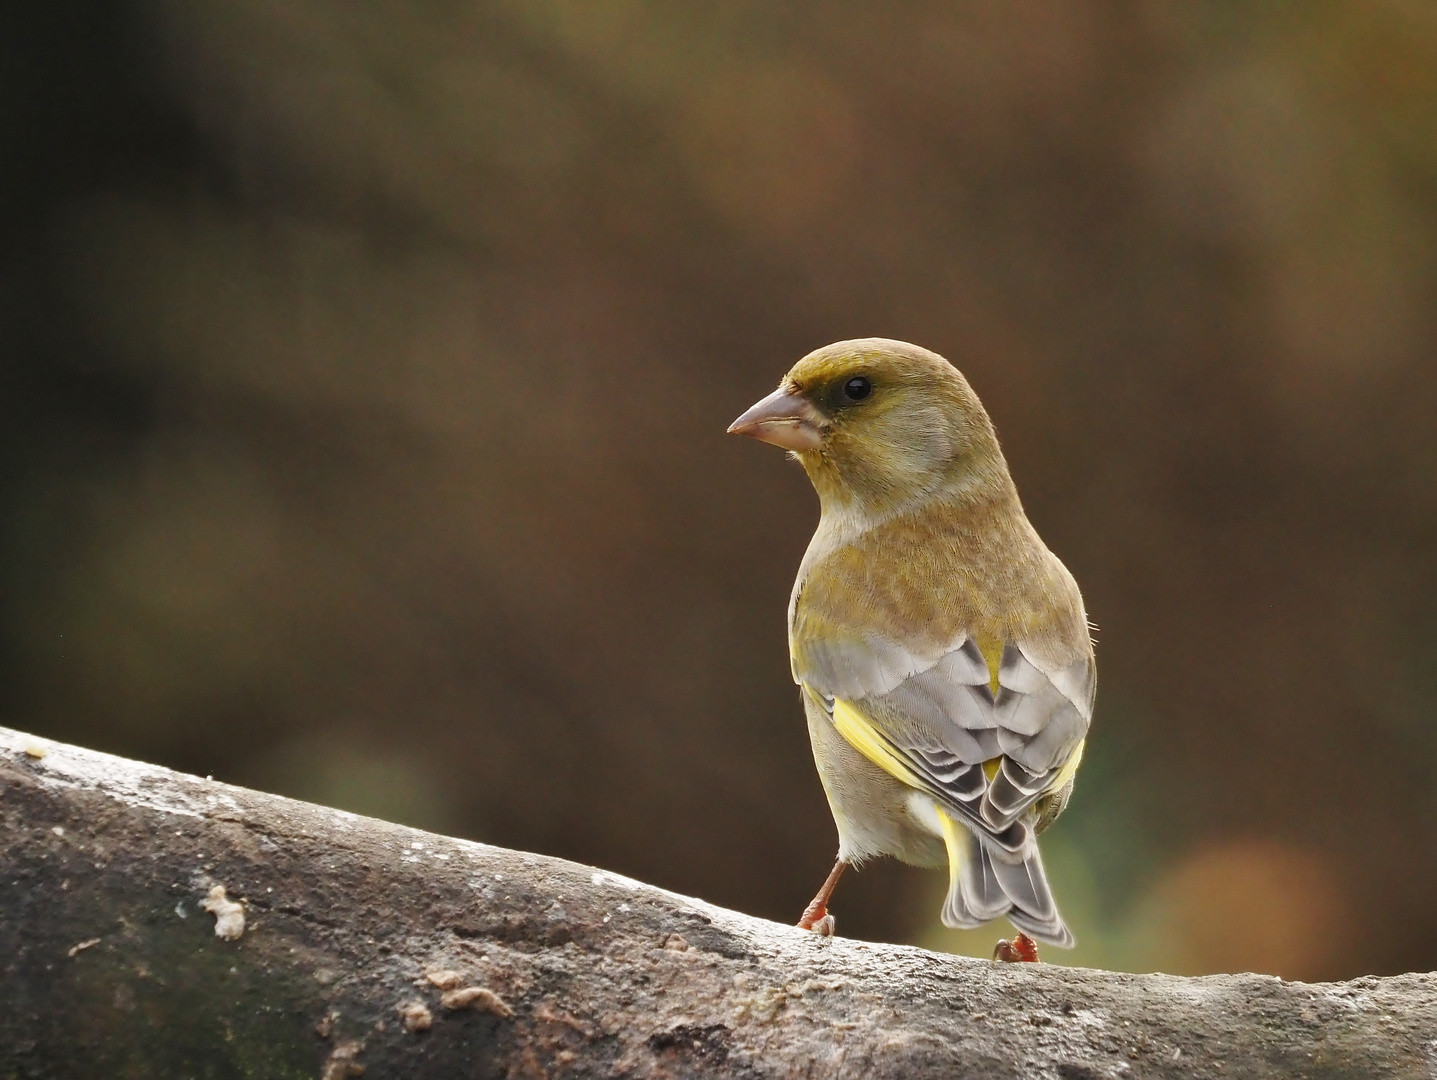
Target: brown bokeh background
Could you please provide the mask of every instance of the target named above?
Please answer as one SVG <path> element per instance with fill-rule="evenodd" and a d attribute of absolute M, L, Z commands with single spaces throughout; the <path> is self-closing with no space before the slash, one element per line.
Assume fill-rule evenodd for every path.
<path fill-rule="evenodd" d="M 935 348 L 962 366 L 994 415 L 1032 519 L 1082 583 L 1101 641 L 1098 716 L 1074 803 L 1046 842 L 1057 891 L 1082 943 L 1065 961 L 1186 972 L 1252 969 L 1305 978 L 1437 968 L 1437 559 L 1437 13 L 1421 0 L 1284 4 L 988 0 L 805 4 L 607 0 L 67 2 L 9 7 L 0 18 L 0 386 L 3 723 L 229 780 L 497 843 L 580 859 L 765 916 L 792 919 L 826 872 L 836 843 L 786 664 L 783 608 L 817 508 L 802 473 L 773 449 L 723 436 L 724 426 L 806 351 L 841 337 L 888 334 Z M 944 875 L 873 863 L 845 882 L 836 907 L 841 932 L 985 953 L 1001 928 L 962 936 L 936 925 Z"/>

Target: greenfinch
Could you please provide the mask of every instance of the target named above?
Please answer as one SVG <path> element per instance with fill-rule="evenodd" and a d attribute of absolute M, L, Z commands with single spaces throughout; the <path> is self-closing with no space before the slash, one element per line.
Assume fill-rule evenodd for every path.
<path fill-rule="evenodd" d="M 838 863 L 798 925 L 831 933 L 828 899 L 845 865 L 887 854 L 912 864 L 949 867 L 949 887 L 940 917 L 948 927 L 972 928 L 1007 915 L 1023 948 L 998 950 L 1009 958 L 1036 959 L 1030 938 L 1064 948 L 1075 943 L 1050 890 L 1036 838 L 1067 806 L 1092 714 L 1096 683 L 1094 648 L 1081 595 L 1073 577 L 1039 537 L 1024 512 L 990 419 L 965 377 L 941 356 L 908 343 L 874 338 L 837 342 L 803 357 L 776 390 L 740 416 L 728 429 L 790 450 L 820 496 L 821 518 L 798 571 L 788 610 L 791 665 L 805 708 L 814 757 L 839 833 Z"/>

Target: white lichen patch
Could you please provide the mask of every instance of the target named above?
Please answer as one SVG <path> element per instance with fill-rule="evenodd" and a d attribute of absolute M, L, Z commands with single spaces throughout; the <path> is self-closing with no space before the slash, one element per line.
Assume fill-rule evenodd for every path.
<path fill-rule="evenodd" d="M 610 886 L 632 891 L 649 889 L 653 887 L 626 876 L 606 871 L 596 871 L 591 876 L 592 883 L 597 886 Z"/>
<path fill-rule="evenodd" d="M 411 1033 L 429 1030 L 433 1023 L 433 1016 L 431 1010 L 423 1002 L 415 1001 L 409 1001 L 400 1004 L 397 1010 L 401 1018 L 402 1024 L 405 1031 Z"/>
<path fill-rule="evenodd" d="M 513 1009 L 497 994 L 488 988 L 472 986 L 446 991 L 441 997 L 441 1004 L 445 1009 L 454 1010 L 470 1008 L 491 1013 L 503 1017 L 513 1016 Z"/>
<path fill-rule="evenodd" d="M 101 940 L 98 936 L 78 943 L 67 950 L 67 956 L 72 959 L 78 954 L 99 944 Z"/>
<path fill-rule="evenodd" d="M 209 891 L 208 896 L 198 905 L 204 910 L 215 915 L 215 935 L 226 940 L 235 940 L 241 937 L 245 930 L 244 904 L 228 899 L 224 885 L 216 884 Z"/>
<path fill-rule="evenodd" d="M 425 979 L 432 985 L 441 990 L 450 990 L 455 989 L 463 985 L 465 981 L 464 976 L 457 971 L 450 969 L 439 969 L 425 972 Z"/>
<path fill-rule="evenodd" d="M 844 977 L 836 977 L 827 979 L 807 979 L 802 984 L 788 989 L 788 993 L 796 997 L 802 997 L 813 992 L 836 991 L 852 986 L 851 980 Z"/>
<path fill-rule="evenodd" d="M 740 972 L 733 977 L 734 992 L 728 998 L 734 1010 L 735 1021 L 753 1020 L 762 1023 L 772 1023 L 788 1002 L 789 994 L 780 987 L 766 983 L 754 975 L 747 972 Z"/>
<path fill-rule="evenodd" d="M 326 1061 L 321 1072 L 321 1080 L 342 1080 L 363 1075 L 365 1067 L 356 1060 L 362 1049 L 361 1044 L 350 1040 L 335 1047 Z"/>
<path fill-rule="evenodd" d="M 1371 994 L 1350 984 L 1315 984 L 1311 987 L 1314 999 L 1350 1012 L 1373 1011 L 1377 1008 Z"/>

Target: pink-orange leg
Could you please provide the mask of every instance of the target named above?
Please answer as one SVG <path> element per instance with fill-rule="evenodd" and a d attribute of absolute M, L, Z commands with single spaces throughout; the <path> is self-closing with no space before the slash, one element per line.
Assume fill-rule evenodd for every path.
<path fill-rule="evenodd" d="M 994 949 L 993 957 L 994 961 L 1039 963 L 1037 943 L 1022 932 L 1018 932 L 1012 942 L 1001 938 Z"/>
<path fill-rule="evenodd" d="M 827 910 L 827 905 L 839 879 L 848 864 L 839 858 L 815 897 L 805 909 L 797 925 L 800 929 L 813 930 L 825 935 L 832 935 L 834 920 Z"/>

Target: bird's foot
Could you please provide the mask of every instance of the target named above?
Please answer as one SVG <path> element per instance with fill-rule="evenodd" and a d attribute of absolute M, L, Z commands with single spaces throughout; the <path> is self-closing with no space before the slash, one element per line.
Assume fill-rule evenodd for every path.
<path fill-rule="evenodd" d="M 826 937 L 834 935 L 835 917 L 827 911 L 826 905 L 819 903 L 813 903 L 806 909 L 797 924 L 800 929 L 809 930 Z"/>
<path fill-rule="evenodd" d="M 834 935 L 835 918 L 827 912 L 827 904 L 838 881 L 846 867 L 846 863 L 840 856 L 818 893 L 805 909 L 797 925 L 801 929 L 810 930 L 827 937 Z"/>
<path fill-rule="evenodd" d="M 993 961 L 1039 963 L 1037 943 L 1022 932 L 1018 932 L 1011 942 L 1006 939 L 1000 939 L 995 947 L 993 954 Z"/>

